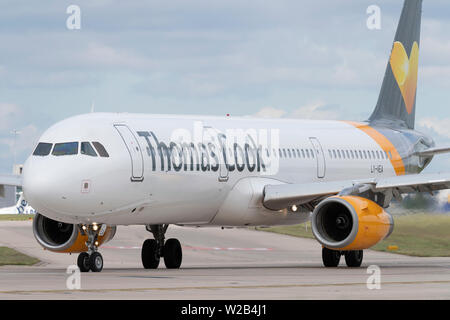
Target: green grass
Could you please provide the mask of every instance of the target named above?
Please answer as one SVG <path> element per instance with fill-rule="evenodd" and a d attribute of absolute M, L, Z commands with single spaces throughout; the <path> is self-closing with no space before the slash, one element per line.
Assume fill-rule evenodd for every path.
<path fill-rule="evenodd" d="M 392 252 L 405 255 L 427 257 L 450 257 L 450 215 L 426 214 L 413 214 L 415 215 L 395 216 L 394 219 L 395 223 L 394 230 L 388 239 L 382 241 L 370 249 L 379 251 Z M 260 230 L 279 233 L 293 236 L 309 238 L 314 238 L 311 231 L 310 223 L 307 223 L 307 230 L 305 230 L 305 224 L 292 226 L 284 226 L 259 229 Z M 398 250 L 388 250 L 388 246 L 397 246 Z"/>
<path fill-rule="evenodd" d="M 0 247 L 0 266 L 7 265 L 32 265 L 38 263 L 39 261 L 38 259 L 31 257 L 30 257 L 15 250 L 7 247 Z"/>
<path fill-rule="evenodd" d="M 33 214 L 9 214 L 5 215 L 0 215 L 0 221 L 24 221 L 28 220 L 33 219 L 35 215 Z"/>

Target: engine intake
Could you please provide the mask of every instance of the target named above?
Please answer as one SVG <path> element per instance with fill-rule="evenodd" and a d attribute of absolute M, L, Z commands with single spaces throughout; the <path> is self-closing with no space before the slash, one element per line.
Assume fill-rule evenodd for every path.
<path fill-rule="evenodd" d="M 81 233 L 77 225 L 65 223 L 53 220 L 37 213 L 33 220 L 33 232 L 36 239 L 40 245 L 46 249 L 56 252 L 75 253 L 86 252 L 88 249 L 85 243 L 88 239 L 87 235 Z M 107 226 L 105 230 L 100 233 L 97 240 L 100 245 L 110 240 L 114 237 L 116 230 L 116 226 Z"/>
<path fill-rule="evenodd" d="M 363 250 L 371 247 L 380 241 L 386 238 L 392 233 L 394 224 L 392 216 L 376 203 L 370 200 L 361 197 L 353 196 L 334 196 L 326 199 L 319 203 L 313 212 L 311 220 L 313 233 L 317 240 L 325 247 L 336 250 Z"/>

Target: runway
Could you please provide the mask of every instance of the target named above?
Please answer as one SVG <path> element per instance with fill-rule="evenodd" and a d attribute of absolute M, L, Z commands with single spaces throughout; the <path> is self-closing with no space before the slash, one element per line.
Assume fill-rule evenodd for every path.
<path fill-rule="evenodd" d="M 190 299 L 198 300 L 221 299 L 233 300 L 314 299 L 450 299 L 450 258 L 419 258 L 366 250 L 362 268 L 347 268 L 343 257 L 339 267 L 328 269 L 321 266 L 321 247 L 316 241 L 245 229 L 189 228 L 170 226 L 165 239 L 178 238 L 183 246 L 183 264 L 180 270 L 165 270 L 163 260 L 158 270 L 146 270 L 142 268 L 140 258 L 140 247 L 145 239 L 151 236 L 143 226 L 119 226 L 115 238 L 100 249 L 104 259 L 104 270 L 100 273 L 81 273 L 81 290 L 69 290 L 66 285 L 69 276 L 66 272 L 68 266 L 76 264 L 77 255 L 57 254 L 43 250 L 36 242 L 32 233 L 31 221 L 0 221 L 0 246 L 8 246 L 41 260 L 40 264 L 31 267 L 19 266 L 0 266 L 0 299 Z M 380 289 L 368 289 L 367 282 L 372 273 L 368 273 L 367 266 L 375 265 L 380 268 Z"/>

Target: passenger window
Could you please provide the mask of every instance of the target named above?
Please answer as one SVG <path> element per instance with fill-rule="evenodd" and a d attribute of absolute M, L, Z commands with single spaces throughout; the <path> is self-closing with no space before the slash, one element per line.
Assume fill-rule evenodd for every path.
<path fill-rule="evenodd" d="M 336 149 L 335 151 L 333 148 L 332 152 L 333 151 L 334 158 L 337 159 Z"/>
<path fill-rule="evenodd" d="M 330 159 L 331 158 L 332 160 L 332 153 L 330 149 L 328 149 Z"/>
<path fill-rule="evenodd" d="M 98 142 L 92 142 L 92 143 L 100 156 L 101 157 L 109 157 L 109 155 L 108 153 L 102 144 Z"/>
<path fill-rule="evenodd" d="M 287 158 L 286 149 L 282 149 L 283 153 L 283 155 L 286 159 Z"/>
<path fill-rule="evenodd" d="M 310 157 L 309 154 L 309 150 L 308 149 L 304 150 L 306 151 L 306 155 L 308 159 Z"/>
<path fill-rule="evenodd" d="M 301 157 L 300 150 L 299 149 L 295 149 L 297 150 L 297 154 L 300 159 Z"/>
<path fill-rule="evenodd" d="M 314 159 L 314 153 L 313 149 L 310 149 L 312 159 L 313 157 Z"/>
<path fill-rule="evenodd" d="M 39 143 L 34 152 L 33 153 L 34 156 L 46 156 L 50 154 L 53 144 L 49 143 Z"/>
<path fill-rule="evenodd" d="M 287 149 L 288 155 L 290 159 L 291 157 L 291 153 L 290 149 Z"/>
<path fill-rule="evenodd" d="M 94 149 L 89 142 L 82 142 L 81 145 L 81 151 L 80 149 L 81 154 L 87 155 L 90 156 L 97 157 L 97 154 Z"/>
<path fill-rule="evenodd" d="M 78 153 L 78 142 L 71 142 L 67 143 L 59 143 L 55 144 L 52 154 L 52 155 L 56 156 L 73 155 L 77 155 Z"/>
<path fill-rule="evenodd" d="M 306 158 L 306 156 L 304 150 L 305 149 L 301 149 L 303 159 L 304 158 Z"/>

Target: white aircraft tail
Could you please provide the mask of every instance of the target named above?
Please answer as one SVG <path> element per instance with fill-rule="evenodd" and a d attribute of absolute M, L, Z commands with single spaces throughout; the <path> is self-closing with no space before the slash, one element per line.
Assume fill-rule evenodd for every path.
<path fill-rule="evenodd" d="M 35 210 L 30 206 L 24 198 L 22 191 L 15 206 L 0 209 L 0 214 L 35 214 Z"/>

